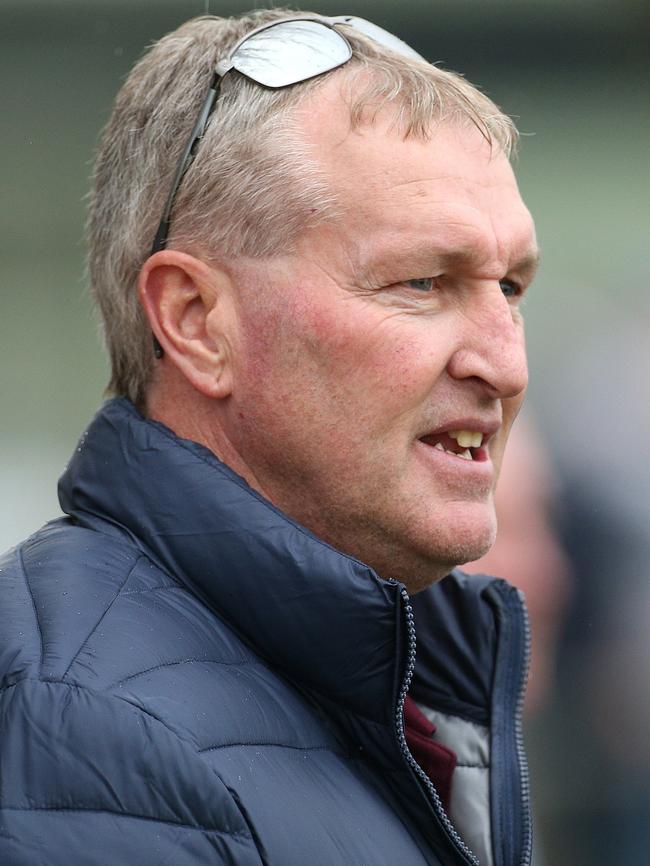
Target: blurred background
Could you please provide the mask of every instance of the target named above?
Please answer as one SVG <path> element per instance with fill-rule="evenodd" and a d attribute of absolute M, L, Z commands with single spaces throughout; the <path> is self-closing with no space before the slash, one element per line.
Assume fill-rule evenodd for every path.
<path fill-rule="evenodd" d="M 649 84 L 650 3 L 632 0 L 407 0 L 397 3 L 381 0 L 320 1 L 318 12 L 360 14 L 398 34 L 429 59 L 462 72 L 514 116 L 523 135 L 517 171 L 523 194 L 536 219 L 544 262 L 526 307 L 532 375 L 527 419 L 517 432 L 525 448 L 513 449 L 512 474 L 528 485 L 528 506 L 510 499 L 504 480 L 501 545 L 494 563 L 506 577 L 523 585 L 531 603 L 536 642 L 527 724 L 537 822 L 537 863 L 546 866 L 639 866 L 650 861 L 650 580 L 650 462 L 648 458 L 650 345 Z M 84 277 L 84 200 L 94 147 L 120 81 L 146 45 L 186 19 L 202 13 L 233 14 L 254 4 L 197 0 L 0 0 L 0 151 L 2 203 L 0 211 L 0 549 L 11 545 L 58 513 L 56 481 L 83 428 L 102 399 L 107 370 Z M 505 542 L 512 532 L 518 541 L 512 549 Z"/>

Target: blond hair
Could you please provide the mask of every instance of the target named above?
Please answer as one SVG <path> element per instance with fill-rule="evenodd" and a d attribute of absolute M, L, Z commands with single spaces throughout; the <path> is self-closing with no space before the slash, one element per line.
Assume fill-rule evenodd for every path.
<path fill-rule="evenodd" d="M 96 157 L 88 225 L 89 271 L 92 289 L 103 319 L 104 336 L 111 363 L 110 392 L 128 397 L 142 406 L 153 369 L 151 331 L 137 297 L 138 273 L 149 254 L 175 168 L 200 108 L 216 64 L 239 38 L 263 23 L 298 13 L 274 8 L 227 20 L 212 16 L 193 19 L 155 43 L 132 70 L 117 97 Z M 198 250 L 224 257 L 265 256 L 288 251 L 299 234 L 336 214 L 336 202 L 292 119 L 291 110 L 329 75 L 278 90 L 264 89 L 234 72 L 229 74 L 192 166 L 181 183 L 172 213 L 169 247 Z M 404 137 L 426 137 L 434 125 L 443 121 L 475 124 L 492 145 L 509 155 L 517 139 L 513 123 L 492 101 L 457 74 L 395 54 L 349 27 L 343 29 L 353 49 L 353 59 L 335 74 L 348 75 L 352 127 L 369 122 L 386 105 L 395 111 L 395 121 Z"/>

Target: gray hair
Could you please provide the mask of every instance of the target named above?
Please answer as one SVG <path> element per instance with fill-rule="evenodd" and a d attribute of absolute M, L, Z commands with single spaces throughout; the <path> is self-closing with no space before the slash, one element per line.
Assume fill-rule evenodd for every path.
<path fill-rule="evenodd" d="M 260 87 L 234 72 L 229 74 L 195 159 L 181 185 L 173 210 L 169 247 L 229 258 L 240 256 L 262 257 L 287 252 L 300 234 L 337 214 L 336 202 L 290 111 L 330 75 L 348 75 L 351 127 L 371 122 L 385 105 L 395 110 L 395 123 L 403 136 L 427 137 L 434 125 L 441 122 L 472 123 L 492 145 L 510 156 L 518 138 L 513 122 L 490 100 L 458 74 L 397 55 L 346 26 L 345 33 L 353 49 L 353 59 L 340 70 L 278 91 Z M 111 363 L 110 392 L 129 397 L 137 405 L 143 405 L 153 366 L 151 331 L 137 296 L 137 278 L 150 250 L 179 155 L 188 138 L 216 65 L 238 38 L 265 22 L 298 13 L 276 9 L 256 11 L 244 17 L 224 19 L 212 16 L 193 19 L 155 43 L 133 69 L 117 97 L 99 147 L 95 166 L 88 223 L 89 270 L 92 289 L 103 319 L 104 336 Z"/>

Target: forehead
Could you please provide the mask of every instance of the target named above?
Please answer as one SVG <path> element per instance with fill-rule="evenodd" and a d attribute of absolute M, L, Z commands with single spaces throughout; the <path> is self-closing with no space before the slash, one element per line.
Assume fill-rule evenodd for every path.
<path fill-rule="evenodd" d="M 494 153 L 477 128 L 462 124 L 443 124 L 434 129 L 429 139 L 403 138 L 395 127 L 393 114 L 387 111 L 380 113 L 374 122 L 352 130 L 347 106 L 335 88 L 327 87 L 314 93 L 299 120 L 310 147 L 342 207 L 345 232 L 361 244 L 388 243 L 390 239 L 416 247 L 431 244 L 451 253 L 471 253 L 497 261 L 534 256 L 536 250 L 533 221 L 520 196 L 514 174 L 508 160 L 497 148 Z"/>

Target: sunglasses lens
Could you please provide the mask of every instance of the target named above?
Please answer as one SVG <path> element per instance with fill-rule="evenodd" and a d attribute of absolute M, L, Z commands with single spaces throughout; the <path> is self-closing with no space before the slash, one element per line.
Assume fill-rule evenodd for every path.
<path fill-rule="evenodd" d="M 423 60 L 425 59 L 407 44 L 397 37 L 380 27 L 364 19 L 355 17 L 350 17 L 346 16 L 344 22 L 380 44 L 388 48 L 401 55 L 415 59 Z"/>
<path fill-rule="evenodd" d="M 351 50 L 345 39 L 334 30 L 318 22 L 302 20 L 278 23 L 259 32 L 244 41 L 235 51 L 232 60 L 235 69 L 258 83 L 271 88 L 280 88 L 303 81 L 341 66 L 351 58 Z"/>

